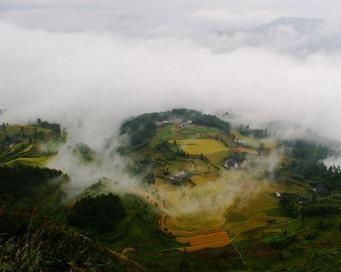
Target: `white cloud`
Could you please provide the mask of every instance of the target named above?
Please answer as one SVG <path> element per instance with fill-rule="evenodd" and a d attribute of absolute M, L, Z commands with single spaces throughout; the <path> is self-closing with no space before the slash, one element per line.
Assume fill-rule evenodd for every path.
<path fill-rule="evenodd" d="M 200 43 L 187 39 L 161 38 L 150 39 L 128 38 L 107 33 L 84 32 L 80 33 L 55 33 L 27 30 L 4 24 L 0 24 L 0 34 L 8 38 L 1 40 L 0 63 L 0 79 L 2 83 L 0 90 L 3 105 L 9 109 L 7 116 L 18 120 L 41 116 L 67 122 L 77 119 L 82 119 L 84 124 L 90 125 L 93 132 L 84 135 L 96 135 L 98 127 L 104 126 L 108 136 L 113 126 L 128 115 L 180 106 L 194 107 L 210 111 L 236 109 L 248 112 L 256 119 L 287 119 L 301 121 L 336 137 L 341 136 L 341 130 L 335 125 L 338 119 L 341 81 L 338 75 L 341 64 L 339 55 L 316 53 L 303 59 L 262 48 L 241 47 L 232 51 L 225 51 L 217 54 Z"/>
<path fill-rule="evenodd" d="M 267 0 L 253 1 L 244 0 L 240 2 L 214 0 L 209 4 L 205 1 L 184 1 L 164 2 L 149 0 L 142 3 L 138 1 L 32 1 L 4 1 L 0 2 L 0 56 L 1 104 L 9 109 L 7 118 L 20 120 L 40 116 L 68 123 L 76 119 L 82 119 L 82 124 L 105 124 L 106 129 L 103 138 L 111 133 L 111 125 L 117 125 L 121 119 L 131 114 L 180 106 L 193 107 L 211 111 L 236 108 L 256 119 L 288 119 L 301 121 L 336 137 L 341 137 L 341 131 L 335 124 L 337 120 L 340 83 L 338 72 L 341 65 L 339 53 L 341 37 L 337 24 L 323 23 L 307 31 L 300 31 L 303 21 L 310 25 L 310 20 L 296 21 L 285 20 L 273 25 L 266 24 L 279 16 L 309 15 L 324 18 L 332 17 L 335 8 L 339 5 L 337 1 L 325 1 L 322 6 L 305 0 L 298 2 L 296 11 L 291 10 L 293 1 L 275 3 Z M 95 127 L 92 132 L 78 134 L 90 140 L 96 133 Z"/>
<path fill-rule="evenodd" d="M 324 22 L 333 19 L 340 6 L 339 1 L 306 1 L 242 0 L 237 2 L 230 0 L 213 0 L 209 2 L 201 0 L 147 1 L 130 0 L 120 1 L 61 0 L 55 1 L 39 0 L 2 0 L 0 4 L 0 107 L 8 108 L 6 114 L 0 115 L 0 121 L 10 121 L 21 122 L 39 117 L 60 122 L 70 130 L 70 142 L 84 142 L 97 149 L 101 149 L 108 138 L 113 137 L 121 121 L 130 115 L 179 107 L 195 108 L 207 111 L 236 111 L 254 122 L 284 119 L 300 122 L 324 135 L 337 139 L 341 138 L 341 129 L 339 124 L 341 93 L 341 80 L 339 74 L 341 67 L 341 34 L 337 23 Z M 72 174 L 78 182 L 88 175 L 95 180 L 103 173 L 88 174 L 93 169 L 84 169 Z M 74 164 L 67 165 L 68 159 L 54 162 L 72 173 Z M 324 20 L 317 24 L 308 19 L 291 20 L 292 16 L 320 18 Z M 110 164 L 102 167 L 99 172 L 115 171 Z M 273 22 L 277 17 L 290 17 Z"/>

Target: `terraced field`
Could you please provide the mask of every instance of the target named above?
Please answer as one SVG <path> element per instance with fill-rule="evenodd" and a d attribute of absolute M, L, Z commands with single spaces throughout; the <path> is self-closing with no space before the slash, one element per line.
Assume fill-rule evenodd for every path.
<path fill-rule="evenodd" d="M 206 233 L 202 233 L 197 235 L 186 237 L 179 237 L 178 236 L 177 241 L 181 243 L 189 244 L 188 246 L 179 248 L 180 251 L 194 252 L 199 250 L 217 248 L 224 247 L 232 243 L 226 231 L 222 230 L 215 230 L 217 231 L 213 231 Z"/>
<path fill-rule="evenodd" d="M 51 129 L 46 128 L 35 125 L 3 125 L 0 129 L 0 164 L 10 166 L 17 164 L 23 164 L 40 167 L 45 166 L 48 162 L 56 153 L 61 142 L 61 137 Z"/>
<path fill-rule="evenodd" d="M 175 141 L 177 142 L 177 144 L 186 152 L 191 155 L 198 155 L 202 154 L 205 155 L 209 155 L 220 152 L 225 152 L 229 150 L 224 144 L 216 140 L 206 139 L 179 139 Z"/>

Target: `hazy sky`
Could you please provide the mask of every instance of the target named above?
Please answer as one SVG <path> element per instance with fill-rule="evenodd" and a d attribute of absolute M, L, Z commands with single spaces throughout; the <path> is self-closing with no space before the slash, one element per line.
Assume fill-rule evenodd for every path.
<path fill-rule="evenodd" d="M 40 117 L 59 121 L 69 126 L 74 136 L 94 146 L 110 135 L 114 126 L 128 115 L 182 106 L 195 108 L 213 112 L 219 110 L 234 110 L 254 120 L 288 119 L 300 122 L 336 139 L 341 139 L 340 117 L 341 113 L 341 35 L 339 13 L 341 6 L 340 0 L 242 0 L 238 1 L 222 0 L 174 0 L 170 1 L 152 0 L 137 1 L 95 0 L 0 0 L 0 107 L 9 109 L 0 119 L 17 121 Z"/>

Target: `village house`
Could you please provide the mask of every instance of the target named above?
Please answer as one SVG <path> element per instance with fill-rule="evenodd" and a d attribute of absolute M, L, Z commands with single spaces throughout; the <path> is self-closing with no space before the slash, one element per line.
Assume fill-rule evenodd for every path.
<path fill-rule="evenodd" d="M 230 169 L 233 168 L 238 169 L 240 166 L 240 164 L 236 158 L 232 157 L 228 159 L 224 162 L 224 166 L 226 169 Z"/>
<path fill-rule="evenodd" d="M 249 147 L 249 145 L 244 141 L 236 139 L 234 139 L 234 143 L 240 146 L 245 147 Z"/>
<path fill-rule="evenodd" d="M 180 171 L 175 173 L 171 175 L 170 175 L 168 179 L 172 184 L 179 185 L 184 181 L 188 179 L 190 177 L 190 173 L 189 173 L 185 171 Z"/>
<path fill-rule="evenodd" d="M 169 124 L 169 121 L 165 120 L 163 121 L 156 121 L 155 124 L 157 126 L 163 126 Z"/>
<path fill-rule="evenodd" d="M 180 128 L 184 128 L 192 126 L 192 120 L 186 120 L 188 121 L 183 121 L 179 126 Z"/>

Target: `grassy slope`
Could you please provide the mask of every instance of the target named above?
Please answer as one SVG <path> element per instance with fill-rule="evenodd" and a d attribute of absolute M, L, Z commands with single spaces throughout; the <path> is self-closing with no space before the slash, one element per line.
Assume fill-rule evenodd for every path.
<path fill-rule="evenodd" d="M 158 223 L 160 211 L 157 208 L 138 196 L 130 194 L 123 194 L 119 196 L 126 211 L 126 215 L 113 232 L 107 234 L 94 236 L 99 242 L 115 251 L 120 252 L 126 248 L 133 247 L 135 251 L 132 258 L 147 269 L 147 271 L 174 271 L 172 270 L 166 270 L 181 259 L 181 254 L 175 249 L 182 245 L 176 241 L 175 237 L 166 234 L 159 229 Z M 96 195 L 106 191 L 105 182 L 92 187 L 83 193 L 80 197 L 87 195 Z M 168 256 L 168 262 L 163 259 L 162 256 Z"/>

